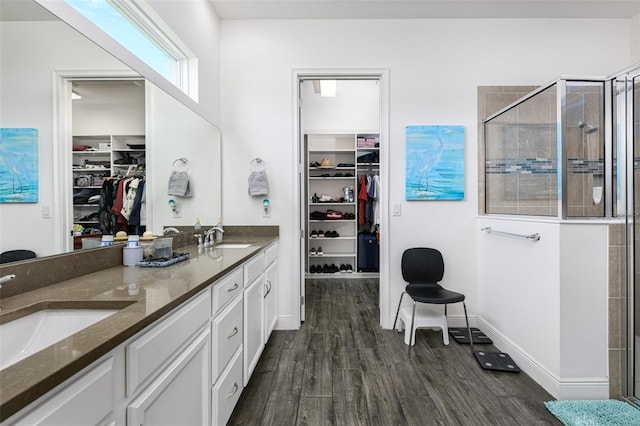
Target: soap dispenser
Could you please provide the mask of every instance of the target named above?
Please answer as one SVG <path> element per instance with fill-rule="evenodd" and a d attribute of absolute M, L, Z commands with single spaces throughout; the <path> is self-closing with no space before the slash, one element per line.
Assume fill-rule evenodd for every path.
<path fill-rule="evenodd" d="M 197 216 L 196 221 L 194 226 L 194 230 L 196 233 L 200 231 L 201 229 L 201 225 L 199 216 L 198 218 Z"/>

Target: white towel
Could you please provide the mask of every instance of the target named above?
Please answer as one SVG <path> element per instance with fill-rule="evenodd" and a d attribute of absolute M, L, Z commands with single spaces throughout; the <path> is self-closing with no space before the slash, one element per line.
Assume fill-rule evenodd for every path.
<path fill-rule="evenodd" d="M 173 171 L 170 177 L 168 185 L 168 195 L 183 197 L 191 197 L 192 195 L 190 188 L 189 181 L 189 174 L 185 171 Z"/>
<path fill-rule="evenodd" d="M 251 196 L 257 196 L 268 195 L 269 189 L 268 181 L 266 173 L 263 169 L 259 171 L 252 171 L 248 179 L 248 191 Z"/>

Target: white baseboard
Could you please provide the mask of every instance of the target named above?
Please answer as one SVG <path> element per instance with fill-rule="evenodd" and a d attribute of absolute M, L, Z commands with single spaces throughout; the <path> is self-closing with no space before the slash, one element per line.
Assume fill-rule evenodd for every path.
<path fill-rule="evenodd" d="M 292 316 L 278 316 L 277 321 L 274 329 L 277 330 L 296 330 L 300 329 L 299 324 L 294 324 L 294 321 Z"/>
<path fill-rule="evenodd" d="M 609 382 L 608 378 L 568 378 L 564 379 L 556 377 L 547 370 L 544 366 L 539 363 L 512 341 L 478 317 L 477 320 L 477 327 L 489 337 L 493 340 L 494 346 L 503 352 L 508 353 L 521 369 L 555 398 L 560 400 L 595 399 L 609 399 Z"/>

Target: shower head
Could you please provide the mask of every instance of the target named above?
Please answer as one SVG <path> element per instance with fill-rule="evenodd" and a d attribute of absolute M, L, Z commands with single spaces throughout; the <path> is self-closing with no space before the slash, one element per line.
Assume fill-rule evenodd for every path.
<path fill-rule="evenodd" d="M 581 122 L 578 123 L 578 128 L 585 130 L 586 134 L 590 134 L 594 133 L 598 131 L 598 127 L 581 121 Z"/>

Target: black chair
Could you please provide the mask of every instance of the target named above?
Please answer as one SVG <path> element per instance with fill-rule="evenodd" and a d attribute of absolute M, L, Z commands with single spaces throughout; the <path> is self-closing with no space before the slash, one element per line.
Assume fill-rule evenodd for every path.
<path fill-rule="evenodd" d="M 409 248 L 403 253 L 401 267 L 403 279 L 408 283 L 400 299 L 394 322 L 393 329 L 395 330 L 404 295 L 408 294 L 413 301 L 413 307 L 410 330 L 412 334 L 415 320 L 416 303 L 444 305 L 444 314 L 446 318 L 448 304 L 461 302 L 463 305 L 467 329 L 471 341 L 471 335 L 465 302 L 465 295 L 460 293 L 444 289 L 439 283 L 444 275 L 444 263 L 442 255 L 437 249 L 429 248 Z M 470 346 L 473 352 L 473 341 Z"/>
<path fill-rule="evenodd" d="M 18 261 L 36 258 L 35 252 L 28 250 L 11 250 L 0 253 L 0 264 Z"/>

